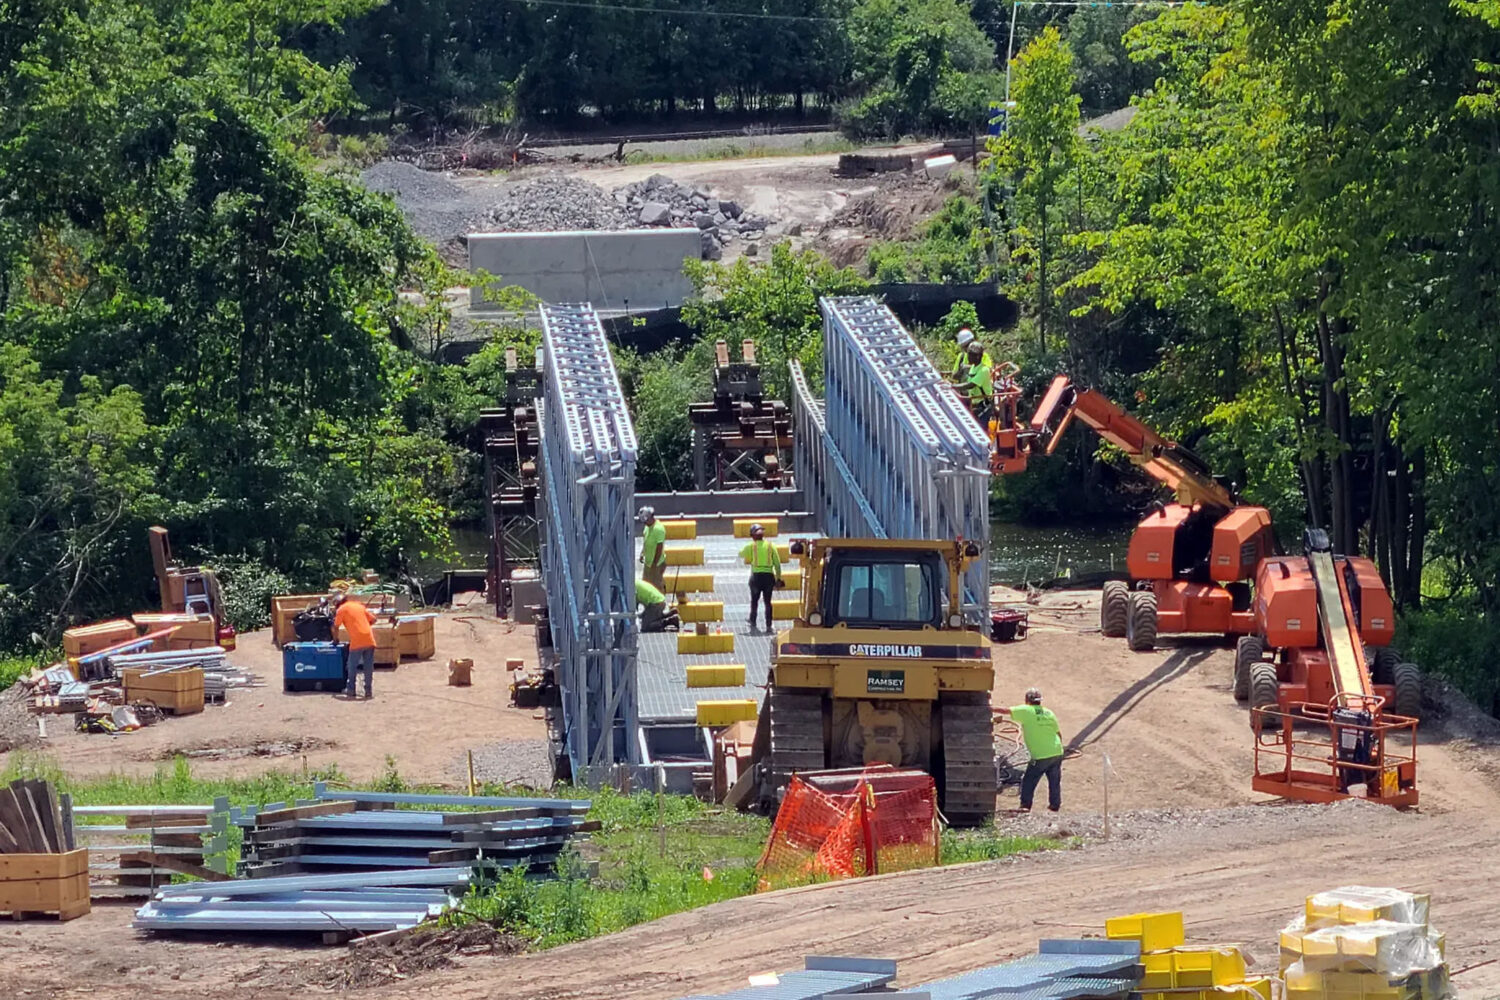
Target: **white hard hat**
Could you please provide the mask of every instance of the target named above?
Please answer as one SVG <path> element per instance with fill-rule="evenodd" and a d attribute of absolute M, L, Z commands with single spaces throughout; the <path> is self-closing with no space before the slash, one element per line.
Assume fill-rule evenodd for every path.
<path fill-rule="evenodd" d="M 960 348 L 964 348 L 970 343 L 975 340 L 975 335 L 969 328 L 965 327 L 959 331 L 956 338 L 957 344 Z"/>
<path fill-rule="evenodd" d="M 643 521 L 654 517 L 655 512 L 653 506 L 642 506 L 638 512 L 637 519 Z"/>

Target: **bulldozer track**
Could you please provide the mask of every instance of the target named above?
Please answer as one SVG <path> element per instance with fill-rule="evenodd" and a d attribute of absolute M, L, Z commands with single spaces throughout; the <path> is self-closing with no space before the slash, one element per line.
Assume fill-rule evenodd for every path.
<path fill-rule="evenodd" d="M 825 765 L 822 697 L 820 693 L 798 693 L 773 688 L 769 695 L 771 793 L 777 797 L 796 772 L 822 769 Z"/>
<path fill-rule="evenodd" d="M 993 817 L 995 808 L 995 778 L 993 725 L 988 695 L 983 693 L 946 694 L 939 700 L 943 737 L 943 784 L 942 811 L 953 825 L 979 825 Z"/>

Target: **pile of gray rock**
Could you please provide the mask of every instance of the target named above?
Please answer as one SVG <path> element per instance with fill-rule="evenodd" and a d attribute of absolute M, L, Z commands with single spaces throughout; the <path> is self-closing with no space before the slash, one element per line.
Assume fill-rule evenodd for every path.
<path fill-rule="evenodd" d="M 636 223 L 629 213 L 601 187 L 576 177 L 555 172 L 500 186 L 499 199 L 489 206 L 479 228 L 484 231 L 513 232 L 552 232 L 578 230 L 617 230 L 635 228 Z"/>
<path fill-rule="evenodd" d="M 717 260 L 722 256 L 722 246 L 736 238 L 749 242 L 746 252 L 751 253 L 771 221 L 746 213 L 735 201 L 717 199 L 707 188 L 682 185 L 663 175 L 657 174 L 642 181 L 614 190 L 614 202 L 630 215 L 635 225 L 646 227 L 698 228 L 702 233 L 702 250 L 704 259 Z"/>

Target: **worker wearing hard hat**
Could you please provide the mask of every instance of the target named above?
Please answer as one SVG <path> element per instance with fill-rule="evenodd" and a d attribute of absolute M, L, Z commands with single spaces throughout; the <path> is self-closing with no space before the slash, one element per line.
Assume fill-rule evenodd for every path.
<path fill-rule="evenodd" d="M 958 383 L 966 380 L 968 371 L 967 348 L 977 338 L 971 329 L 964 327 L 956 335 L 956 340 L 958 351 L 951 377 L 953 382 Z"/>
<path fill-rule="evenodd" d="M 1024 773 L 1020 793 L 1020 810 L 1031 811 L 1035 791 L 1043 776 L 1048 780 L 1048 809 L 1056 813 L 1061 807 L 1061 768 L 1064 755 L 1064 748 L 1056 715 L 1042 705 L 1042 695 L 1038 688 L 1032 687 L 1025 692 L 1025 704 L 999 710 L 1000 714 L 1007 715 L 1020 727 L 1024 741 L 1031 758 Z"/>
<path fill-rule="evenodd" d="M 741 549 L 741 558 L 750 565 L 751 572 L 749 584 L 751 599 L 749 622 L 752 632 L 756 625 L 756 612 L 759 601 L 764 599 L 766 628 L 769 632 L 772 627 L 772 596 L 776 587 L 783 581 L 778 549 L 774 542 L 765 540 L 763 527 L 757 523 L 750 527 L 750 542 Z"/>
<path fill-rule="evenodd" d="M 970 408 L 982 425 L 987 421 L 994 394 L 992 369 L 993 362 L 981 343 L 976 340 L 970 342 L 965 349 L 968 363 L 965 376 L 956 387 L 967 395 Z"/>
<path fill-rule="evenodd" d="M 666 533 L 665 526 L 656 519 L 653 506 L 644 506 L 638 511 L 637 519 L 643 522 L 641 563 L 643 568 L 643 577 L 659 590 L 665 590 L 666 553 L 665 548 Z"/>
<path fill-rule="evenodd" d="M 640 632 L 645 633 L 661 632 L 678 626 L 680 621 L 677 612 L 668 605 L 666 598 L 662 591 L 645 580 L 638 579 L 635 586 L 637 602 L 642 606 L 640 614 Z"/>

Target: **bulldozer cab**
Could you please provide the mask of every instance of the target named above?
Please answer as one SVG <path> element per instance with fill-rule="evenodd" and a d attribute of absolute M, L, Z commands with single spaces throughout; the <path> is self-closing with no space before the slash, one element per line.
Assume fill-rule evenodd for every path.
<path fill-rule="evenodd" d="M 977 556 L 977 547 L 961 543 L 890 540 L 820 539 L 808 542 L 793 542 L 792 552 L 801 556 L 805 575 L 801 620 L 814 627 L 842 626 L 858 629 L 939 629 L 964 626 L 960 610 L 961 578 L 969 560 Z"/>

